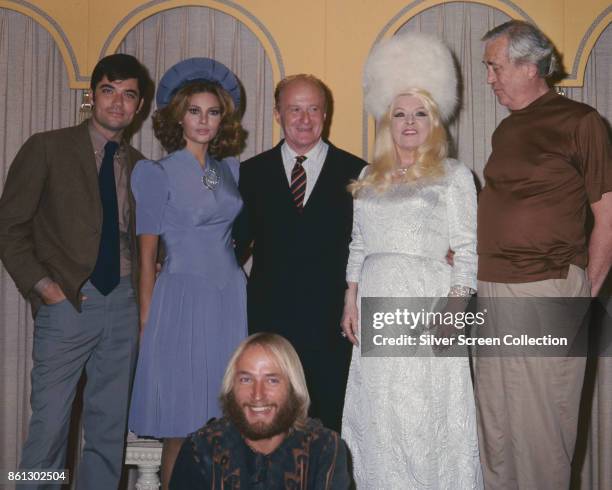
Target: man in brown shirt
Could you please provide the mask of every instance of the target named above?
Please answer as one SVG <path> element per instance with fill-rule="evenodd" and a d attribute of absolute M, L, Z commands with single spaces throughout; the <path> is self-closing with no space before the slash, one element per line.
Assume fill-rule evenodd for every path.
<path fill-rule="evenodd" d="M 95 66 L 91 79 L 94 103 L 91 119 L 77 126 L 33 135 L 22 147 L 11 165 L 0 201 L 0 258 L 24 297 L 31 302 L 35 320 L 31 398 L 32 414 L 20 464 L 20 470 L 60 470 L 64 468 L 71 409 L 79 379 L 84 369 L 87 377 L 83 401 L 83 423 L 85 442 L 77 482 L 77 489 L 116 489 L 121 475 L 129 393 L 138 339 L 138 314 L 130 274 L 136 265 L 132 198 L 129 189 L 129 176 L 135 162 L 143 156 L 123 139 L 123 134 L 143 105 L 143 95 L 149 79 L 145 68 L 131 55 L 116 54 L 104 58 Z M 39 481 L 26 488 L 49 488 L 49 482 Z"/>
<path fill-rule="evenodd" d="M 509 21 L 484 35 L 487 79 L 500 103 L 512 111 L 493 133 L 491 155 L 485 169 L 485 186 L 480 197 L 478 214 L 479 296 L 486 298 L 510 297 L 514 298 L 587 297 L 597 295 L 612 263 L 612 164 L 609 138 L 603 120 L 593 108 L 562 97 L 550 89 L 546 79 L 558 70 L 558 61 L 550 40 L 534 26 L 520 21 Z M 576 435 L 578 411 L 585 364 L 585 357 L 547 357 L 543 349 L 540 357 L 528 357 L 518 349 L 516 357 L 478 357 L 475 362 L 475 384 L 479 421 L 480 449 L 486 488 L 568 489 Z M 570 311 L 564 302 L 544 300 L 546 311 L 533 309 L 529 299 L 510 309 L 503 300 L 489 301 L 489 334 L 500 336 L 516 333 L 518 326 L 540 332 L 558 332 L 575 311 Z M 594 226 L 590 236 L 586 235 L 588 210 L 594 217 Z M 579 324 L 571 320 L 570 338 Z"/>

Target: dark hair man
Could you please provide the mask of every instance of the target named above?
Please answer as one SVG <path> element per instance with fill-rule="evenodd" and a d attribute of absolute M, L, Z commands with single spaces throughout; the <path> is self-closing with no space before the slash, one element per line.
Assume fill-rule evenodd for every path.
<path fill-rule="evenodd" d="M 142 156 L 121 137 L 143 105 L 143 90 L 148 81 L 147 70 L 133 57 L 122 53 L 104 57 L 95 67 L 92 78 L 93 103 L 92 118 L 78 126 L 36 134 L 26 141 L 11 165 L 0 202 L 0 258 L 22 294 L 31 304 L 35 320 L 31 398 L 32 416 L 20 464 L 21 469 L 53 470 L 64 468 L 71 408 L 80 376 L 84 369 L 87 375 L 83 404 L 84 447 L 76 487 L 89 490 L 116 488 L 121 474 L 130 383 L 137 349 L 138 329 L 137 309 L 130 275 L 135 269 L 134 206 L 129 184 L 131 168 Z"/>
<path fill-rule="evenodd" d="M 352 224 L 352 197 L 347 190 L 347 185 L 358 176 L 366 162 L 322 140 L 329 104 L 325 85 L 313 75 L 298 74 L 288 77 L 279 83 L 275 92 L 275 118 L 282 128 L 285 139 L 272 149 L 254 157 L 241 165 L 239 186 L 244 202 L 243 212 L 235 224 L 235 236 L 239 250 L 254 240 L 253 265 L 247 289 L 249 333 L 268 330 L 285 336 L 296 349 L 304 369 L 312 402 L 310 415 L 320 419 L 326 427 L 339 432 L 352 345 L 339 335 L 346 287 L 345 275 Z"/>
<path fill-rule="evenodd" d="M 171 490 L 242 488 L 269 490 L 292 488 L 299 490 L 345 489 L 349 487 L 345 445 L 336 432 L 324 428 L 320 422 L 308 418 L 307 413 L 310 401 L 302 368 L 296 352 L 287 340 L 277 334 L 259 333 L 246 338 L 238 347 L 230 360 L 224 376 L 220 399 L 225 417 L 219 420 L 212 420 L 185 442 L 177 459 L 170 486 Z"/>
<path fill-rule="evenodd" d="M 609 138 L 601 117 L 593 108 L 567 99 L 550 89 L 546 80 L 560 68 L 554 47 L 548 38 L 534 26 L 522 21 L 509 21 L 484 35 L 487 79 L 500 103 L 512 111 L 492 135 L 492 152 L 484 171 L 485 181 L 478 208 L 479 297 L 490 305 L 488 327 L 501 338 L 505 333 L 518 335 L 520 327 L 533 332 L 562 334 L 571 340 L 577 335 L 581 318 L 577 300 L 558 299 L 596 296 L 609 270 L 612 259 L 612 164 Z M 585 357 L 551 357 L 542 349 L 540 357 L 529 357 L 518 352 L 512 357 L 479 357 L 475 363 L 475 385 L 479 422 L 480 449 L 486 488 L 536 488 L 540 490 L 568 488 L 577 430 L 577 420 L 585 367 Z M 508 300 L 488 300 L 488 298 L 524 298 L 519 308 L 508 306 Z M 594 227 L 590 237 L 586 235 L 588 211 L 593 213 Z M 536 305 L 534 298 L 547 298 Z"/>

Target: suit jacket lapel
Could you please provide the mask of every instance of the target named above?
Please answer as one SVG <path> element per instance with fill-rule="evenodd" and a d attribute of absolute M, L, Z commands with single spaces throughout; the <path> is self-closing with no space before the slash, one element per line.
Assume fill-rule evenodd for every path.
<path fill-rule="evenodd" d="M 304 207 L 305 212 L 309 207 L 313 207 L 316 202 L 325 191 L 326 186 L 328 182 L 332 177 L 333 156 L 334 148 L 332 144 L 328 142 L 328 150 L 319 176 L 314 186 Z"/>
<path fill-rule="evenodd" d="M 281 147 L 284 141 L 282 141 L 273 149 L 274 155 L 271 167 L 271 174 L 274 182 L 284 187 L 289 188 L 290 183 L 288 181 L 285 170 L 283 161 Z"/>
<path fill-rule="evenodd" d="M 85 180 L 89 196 L 91 196 L 91 201 L 96 212 L 92 218 L 91 223 L 95 229 L 99 230 L 102 222 L 102 209 L 99 191 L 98 174 L 93 147 L 88 127 L 88 121 L 85 121 L 76 128 L 74 135 L 73 151 L 85 176 Z"/>
<path fill-rule="evenodd" d="M 270 163 L 269 175 L 271 180 L 270 184 L 272 188 L 276 187 L 283 202 L 285 202 L 287 206 L 290 206 L 297 211 L 293 202 L 293 197 L 291 193 L 290 187 L 285 170 L 282 156 L 281 147 L 284 141 L 281 141 L 273 150 L 273 158 Z"/>
<path fill-rule="evenodd" d="M 288 181 L 283 162 L 281 148 L 283 140 L 273 149 L 274 153 L 273 161 L 271 161 L 270 170 L 271 185 L 281 189 L 279 195 L 285 195 L 287 199 L 282 199 L 298 214 L 297 209 L 294 204 L 290 188 L 290 184 Z M 316 200 L 320 199 L 319 195 L 324 192 L 328 182 L 333 178 L 333 156 L 335 149 L 331 143 L 326 143 L 329 145 L 327 154 L 320 173 L 314 186 L 304 207 L 304 212 L 316 202 Z"/>

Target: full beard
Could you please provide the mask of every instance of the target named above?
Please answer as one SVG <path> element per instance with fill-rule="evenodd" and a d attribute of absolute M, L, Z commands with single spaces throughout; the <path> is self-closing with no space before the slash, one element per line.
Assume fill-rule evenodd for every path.
<path fill-rule="evenodd" d="M 222 401 L 222 407 L 224 415 L 234 424 L 242 435 L 249 440 L 256 441 L 270 438 L 288 431 L 292 426 L 297 418 L 299 409 L 297 400 L 292 390 L 290 392 L 286 402 L 278 408 L 278 412 L 271 422 L 267 424 L 263 422 L 250 423 L 247 419 L 241 406 L 240 407 L 231 391 Z"/>

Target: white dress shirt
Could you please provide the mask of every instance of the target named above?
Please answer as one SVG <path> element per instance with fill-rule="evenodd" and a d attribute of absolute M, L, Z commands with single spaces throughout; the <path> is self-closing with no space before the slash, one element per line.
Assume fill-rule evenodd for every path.
<path fill-rule="evenodd" d="M 306 188 L 304 198 L 304 205 L 305 205 L 312 191 L 321 172 L 328 150 L 328 144 L 319 139 L 318 143 L 308 152 L 304 154 L 307 158 L 302 165 L 306 174 Z M 281 147 L 283 163 L 289 187 L 291 184 L 291 175 L 295 162 L 295 158 L 300 155 L 290 148 L 285 141 Z"/>

